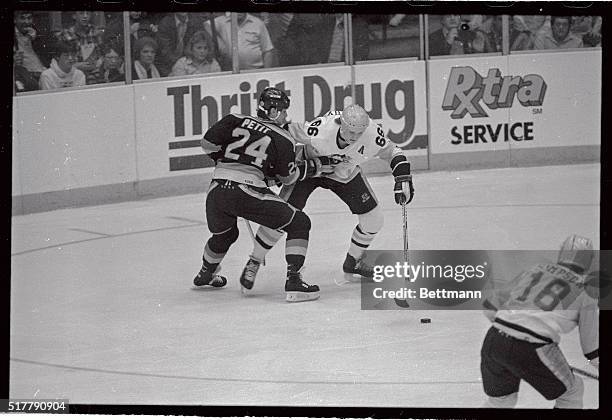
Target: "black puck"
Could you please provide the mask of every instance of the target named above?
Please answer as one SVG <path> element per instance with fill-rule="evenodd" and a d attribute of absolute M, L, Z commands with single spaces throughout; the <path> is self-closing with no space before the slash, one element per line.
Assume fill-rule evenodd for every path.
<path fill-rule="evenodd" d="M 420 321 L 422 323 L 431 323 L 431 319 L 429 318 L 421 318 Z"/>

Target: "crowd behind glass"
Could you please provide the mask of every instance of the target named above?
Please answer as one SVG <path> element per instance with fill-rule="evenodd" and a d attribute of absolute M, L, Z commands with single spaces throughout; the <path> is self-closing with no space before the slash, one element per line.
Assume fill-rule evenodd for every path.
<path fill-rule="evenodd" d="M 525 15 L 503 16 L 479 15 L 404 15 L 284 13 L 168 13 L 79 11 L 57 12 L 17 11 L 14 15 L 14 88 L 17 93 L 115 82 L 130 83 L 137 80 L 220 72 L 238 72 L 253 69 L 331 63 L 350 63 L 369 60 L 400 58 L 422 59 L 465 54 L 510 54 L 515 51 L 601 47 L 601 32 L 602 18 L 598 16 L 561 16 Z M 349 34 L 347 23 L 350 27 L 349 54 L 345 50 L 345 34 Z M 237 48 L 232 48 L 232 29 L 236 30 Z"/>

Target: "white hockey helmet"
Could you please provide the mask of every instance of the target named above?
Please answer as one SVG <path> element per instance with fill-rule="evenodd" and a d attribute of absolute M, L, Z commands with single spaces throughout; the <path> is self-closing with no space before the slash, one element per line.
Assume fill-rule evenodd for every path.
<path fill-rule="evenodd" d="M 569 266 L 572 270 L 582 274 L 590 268 L 592 261 L 594 257 L 592 241 L 590 239 L 574 234 L 565 239 L 559 252 L 557 262 L 561 264 Z"/>
<path fill-rule="evenodd" d="M 361 135 L 369 125 L 370 119 L 366 111 L 360 106 L 356 104 L 345 106 L 340 117 L 341 124 L 340 133 L 343 138 L 348 141 L 351 142 L 357 141 Z"/>

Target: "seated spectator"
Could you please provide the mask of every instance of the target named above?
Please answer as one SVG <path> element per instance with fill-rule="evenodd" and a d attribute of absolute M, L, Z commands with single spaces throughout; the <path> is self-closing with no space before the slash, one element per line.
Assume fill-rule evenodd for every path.
<path fill-rule="evenodd" d="M 101 58 L 101 52 L 99 46 L 102 42 L 102 30 L 96 29 L 91 21 L 93 14 L 88 11 L 77 11 L 72 14 L 73 21 L 73 25 L 61 32 L 59 36 L 60 40 L 75 42 L 78 46 L 76 68 L 82 71 L 86 76 L 88 84 L 95 83 L 97 79 L 96 69 L 96 62 Z"/>
<path fill-rule="evenodd" d="M 471 35 L 471 31 L 461 31 L 470 36 L 461 38 L 460 28 L 461 23 L 461 19 L 460 15 L 441 15 L 441 28 L 433 32 L 429 36 L 429 56 L 442 55 L 447 55 L 466 54 L 465 50 L 469 43 Z"/>
<path fill-rule="evenodd" d="M 86 78 L 84 73 L 75 67 L 76 60 L 78 55 L 77 48 L 74 43 L 65 41 L 58 41 L 53 49 L 53 58 L 50 65 L 50 68 L 41 73 L 39 83 L 39 87 L 43 90 L 56 89 L 77 86 L 82 86 L 86 85 Z"/>
<path fill-rule="evenodd" d="M 22 67 L 32 74 L 32 77 L 38 80 L 39 76 L 46 68 L 42 63 L 36 50 L 42 50 L 45 46 L 40 41 L 38 37 L 38 31 L 34 28 L 32 14 L 31 12 L 23 11 L 16 11 L 14 15 L 14 23 L 15 41 L 17 45 L 17 50 L 20 51 L 20 60 L 22 63 Z"/>
<path fill-rule="evenodd" d="M 157 28 L 157 40 L 159 43 L 159 53 L 156 59 L 156 64 L 162 76 L 167 76 L 178 59 L 185 55 L 185 45 L 195 32 L 203 28 L 203 19 L 200 14 L 179 12 L 168 15 L 162 18 Z"/>
<path fill-rule="evenodd" d="M 467 30 L 472 32 L 469 48 L 465 50 L 465 53 L 488 53 L 495 52 L 501 49 L 501 28 L 497 28 L 495 24 L 496 23 L 495 16 L 479 15 L 461 15 L 462 23 L 459 34 L 460 38 L 463 32 Z"/>
<path fill-rule="evenodd" d="M 547 22 L 547 17 L 540 15 L 514 15 L 512 18 L 512 29 L 510 35 L 510 51 L 532 50 L 534 47 L 535 38 L 541 36 L 545 33 L 550 33 L 550 22 Z"/>
<path fill-rule="evenodd" d="M 248 69 L 254 69 L 268 67 L 273 67 L 276 63 L 276 57 L 274 48 L 268 31 L 262 20 L 248 13 L 237 13 L 238 27 L 238 42 L 239 68 L 243 70 Z M 214 20 L 215 29 L 219 37 L 219 50 L 223 63 L 231 63 L 232 55 L 231 32 L 231 16 L 228 12 L 225 16 L 217 16 Z M 205 26 L 208 33 L 212 33 L 210 22 L 206 21 Z"/>
<path fill-rule="evenodd" d="M 571 33 L 571 16 L 551 16 L 551 34 L 543 33 L 536 37 L 534 41 L 534 49 L 557 49 L 580 48 L 584 47 L 582 39 Z"/>
<path fill-rule="evenodd" d="M 122 48 L 117 44 L 110 42 L 101 46 L 102 57 L 98 61 L 97 66 L 98 70 L 96 83 L 108 83 L 125 81 L 124 64 L 122 54 L 123 56 Z"/>
<path fill-rule="evenodd" d="M 135 57 L 132 70 L 132 76 L 133 80 L 157 78 L 161 77 L 159 72 L 154 63 L 158 49 L 158 43 L 153 39 L 148 37 L 144 37 L 137 40 L 133 48 L 134 57 Z"/>
<path fill-rule="evenodd" d="M 185 49 L 186 56 L 181 58 L 175 63 L 169 76 L 179 76 L 197 74 L 202 74 L 221 71 L 221 67 L 214 57 L 212 40 L 206 31 L 197 31 L 189 40 Z"/>
<path fill-rule="evenodd" d="M 28 71 L 23 65 L 23 58 L 24 54 L 23 51 L 17 49 L 15 44 L 13 49 L 14 57 L 13 74 L 15 86 L 15 93 L 38 90 L 38 77 Z"/>
<path fill-rule="evenodd" d="M 601 46 L 601 34 L 602 16 L 573 16 L 571 23 L 572 33 L 583 40 L 584 47 L 597 47 Z"/>

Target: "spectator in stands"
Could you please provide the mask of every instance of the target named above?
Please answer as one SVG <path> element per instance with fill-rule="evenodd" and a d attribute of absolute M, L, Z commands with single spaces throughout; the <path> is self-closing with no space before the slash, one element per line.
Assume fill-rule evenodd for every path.
<path fill-rule="evenodd" d="M 39 83 L 40 89 L 44 90 L 55 89 L 78 86 L 82 86 L 86 85 L 86 77 L 84 73 L 75 67 L 78 55 L 77 48 L 74 43 L 66 41 L 58 40 L 53 49 L 53 58 L 51 62 L 50 68 L 41 73 Z"/>
<path fill-rule="evenodd" d="M 551 34 L 543 33 L 536 37 L 534 41 L 534 49 L 557 49 L 580 48 L 584 47 L 582 39 L 571 33 L 571 16 L 551 16 Z"/>
<path fill-rule="evenodd" d="M 293 13 L 274 13 L 262 12 L 261 17 L 269 33 L 272 43 L 275 48 L 280 66 L 285 66 L 292 65 L 285 59 L 291 54 L 287 53 L 294 47 L 291 39 L 286 35 L 294 15 Z"/>
<path fill-rule="evenodd" d="M 321 34 L 321 46 L 323 55 L 327 52 L 327 62 L 345 62 L 344 27 L 344 16 L 340 13 L 336 13 L 332 24 L 327 21 L 323 21 L 326 23 Z M 366 20 L 360 15 L 353 15 L 352 21 L 353 41 L 355 49 L 353 53 L 355 61 L 362 61 L 367 59 L 369 53 L 368 24 Z"/>
<path fill-rule="evenodd" d="M 429 36 L 429 56 L 442 55 L 447 55 L 464 54 L 464 42 L 461 41 L 459 37 L 459 32 L 461 21 L 460 15 L 441 15 L 441 28 L 433 32 Z"/>
<path fill-rule="evenodd" d="M 34 76 L 34 73 L 30 73 L 23 65 L 24 52 L 18 49 L 15 42 L 13 50 L 13 66 L 14 88 L 16 93 L 38 90 L 38 77 Z"/>
<path fill-rule="evenodd" d="M 283 54 L 283 60 L 291 65 L 301 65 L 334 62 L 343 62 L 345 57 L 344 48 L 344 23 L 341 18 L 343 14 L 334 14 L 296 13 L 290 23 L 286 37 L 292 42 Z M 369 37 L 368 23 L 362 16 L 353 15 L 353 43 L 355 47 L 354 60 L 359 61 L 366 60 L 369 53 Z"/>
<path fill-rule="evenodd" d="M 77 52 L 77 61 L 74 66 L 83 72 L 87 79 L 88 84 L 95 83 L 98 78 L 96 63 L 101 57 L 101 52 L 99 47 L 102 42 L 102 36 L 103 32 L 95 27 L 91 21 L 93 14 L 89 11 L 77 11 L 72 14 L 73 21 L 73 25 L 61 32 L 59 38 L 62 40 L 76 43 L 78 47 Z"/>
<path fill-rule="evenodd" d="M 101 47 L 102 56 L 98 62 L 97 65 L 99 69 L 96 83 L 109 83 L 125 81 L 125 76 L 123 56 L 123 50 L 121 46 L 113 42 L 103 44 Z"/>
<path fill-rule="evenodd" d="M 547 21 L 547 17 L 542 15 L 514 15 L 512 18 L 512 29 L 510 33 L 510 50 L 513 51 L 530 50 L 534 49 L 534 44 L 536 37 L 541 36 L 546 33 L 550 33 L 550 22 Z"/>
<path fill-rule="evenodd" d="M 42 50 L 45 46 L 38 37 L 38 33 L 33 24 L 32 12 L 24 11 L 16 11 L 14 14 L 14 23 L 15 41 L 17 45 L 17 49 L 20 53 L 20 60 L 22 63 L 22 67 L 32 74 L 37 81 L 41 74 L 46 68 L 42 63 L 39 57 L 38 50 Z"/>
<path fill-rule="evenodd" d="M 59 38 L 64 29 L 73 25 L 73 12 L 49 11 L 48 15 L 50 27 L 50 32 L 54 34 L 56 38 Z M 90 21 L 94 27 L 96 32 L 101 35 L 104 31 L 106 26 L 105 13 L 101 11 L 90 12 L 92 16 Z"/>
<path fill-rule="evenodd" d="M 155 63 L 159 70 L 161 76 L 167 76 L 178 59 L 185 55 L 185 45 L 195 32 L 203 28 L 203 20 L 201 14 L 192 13 L 176 12 L 168 15 L 161 19 L 157 29 L 157 38 L 160 50 Z"/>
<path fill-rule="evenodd" d="M 597 47 L 601 46 L 601 34 L 602 16 L 573 16 L 571 23 L 572 33 L 583 40 L 583 47 Z"/>
<path fill-rule="evenodd" d="M 160 73 L 154 63 L 158 49 L 158 43 L 152 38 L 144 37 L 137 40 L 133 48 L 134 57 L 135 57 L 132 70 L 132 80 L 157 78 L 161 77 Z"/>
<path fill-rule="evenodd" d="M 179 76 L 197 74 L 202 74 L 221 71 L 221 67 L 213 55 L 213 44 L 210 35 L 205 31 L 197 31 L 189 40 L 185 49 L 185 56 L 180 58 L 174 65 L 169 76 Z"/>
<path fill-rule="evenodd" d="M 154 18 L 145 12 L 141 12 L 129 11 L 130 31 L 130 44 L 133 46 L 137 39 L 144 37 L 148 37 L 155 38 L 158 28 Z M 107 26 L 104 37 L 105 42 L 112 42 L 118 44 L 124 44 L 123 35 L 124 32 L 122 19 L 118 19 L 110 22 Z"/>
<path fill-rule="evenodd" d="M 262 20 L 248 13 L 237 13 L 238 27 L 238 42 L 239 68 L 243 70 L 276 66 L 276 53 L 268 31 Z M 227 13 L 223 16 L 219 16 L 214 19 L 215 29 L 219 37 L 219 50 L 223 61 L 231 63 L 232 52 L 231 35 L 231 15 Z M 206 21 L 205 26 L 208 33 L 212 33 L 210 22 Z"/>
<path fill-rule="evenodd" d="M 501 28 L 495 28 L 495 16 L 483 15 L 476 15 L 461 15 L 462 23 L 460 27 L 459 35 L 461 38 L 462 32 L 468 30 L 473 32 L 472 38 L 469 44 L 470 49 L 464 49 L 464 53 L 489 53 L 501 50 Z M 499 34 L 496 32 L 499 29 Z M 498 44 L 500 48 L 497 48 Z"/>

